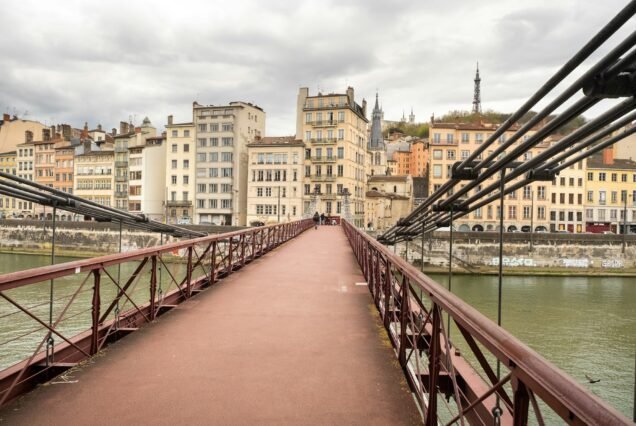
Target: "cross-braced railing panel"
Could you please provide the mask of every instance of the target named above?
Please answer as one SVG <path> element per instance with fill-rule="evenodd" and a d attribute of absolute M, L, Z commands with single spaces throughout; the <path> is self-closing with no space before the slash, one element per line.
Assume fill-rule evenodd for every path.
<path fill-rule="evenodd" d="M 377 307 L 398 359 L 424 416 L 426 425 L 451 424 L 509 424 L 519 425 L 551 423 L 559 419 L 571 424 L 630 424 L 629 420 L 496 324 L 373 239 L 345 221 L 343 227 L 367 281 L 370 292 Z M 501 370 L 492 366 L 499 361 Z"/>
<path fill-rule="evenodd" d="M 295 222 L 256 228 L 205 237 L 97 258 L 71 262 L 7 274 L 0 276 L 0 350 L 4 355 L 0 362 L 0 406 L 41 382 L 95 354 L 106 344 L 138 329 L 158 316 L 281 244 L 297 236 L 314 224 L 310 219 Z"/>

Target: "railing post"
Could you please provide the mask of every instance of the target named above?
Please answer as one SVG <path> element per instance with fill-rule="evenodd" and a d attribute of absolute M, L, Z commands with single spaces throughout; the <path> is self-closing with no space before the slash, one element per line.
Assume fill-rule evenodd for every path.
<path fill-rule="evenodd" d="M 98 343 L 99 331 L 100 303 L 101 305 L 100 294 L 100 279 L 101 277 L 99 268 L 93 271 L 94 278 L 94 282 L 92 302 L 92 330 L 91 339 L 90 354 L 93 355 L 97 353 L 99 347 Z"/>
<path fill-rule="evenodd" d="M 517 377 L 513 375 L 511 381 L 514 394 L 513 407 L 514 411 L 513 416 L 513 424 L 516 426 L 526 426 L 528 422 L 529 398 L 529 394 L 525 384 L 520 381 Z"/>
<path fill-rule="evenodd" d="M 400 365 L 405 369 L 407 364 L 406 355 L 407 336 L 409 315 L 409 303 L 410 293 L 409 288 L 410 286 L 407 277 L 403 275 L 402 281 L 402 285 L 400 313 L 400 336 L 399 359 Z"/>
<path fill-rule="evenodd" d="M 193 247 L 191 246 L 189 247 L 188 248 L 187 261 L 186 282 L 187 289 L 186 292 L 188 298 L 191 297 L 192 293 L 191 285 L 192 271 L 192 257 Z"/>
<path fill-rule="evenodd" d="M 156 301 L 157 279 L 157 256 L 152 254 L 151 259 L 151 266 L 150 289 L 150 321 L 154 320 L 156 316 Z"/>
<path fill-rule="evenodd" d="M 228 267 L 227 274 L 229 275 L 232 271 L 233 267 L 232 263 L 233 259 L 233 237 L 229 237 L 229 243 L 228 262 Z"/>
<path fill-rule="evenodd" d="M 256 240 L 258 231 L 253 231 L 252 234 L 252 256 L 251 260 L 254 261 L 256 257 Z"/>
<path fill-rule="evenodd" d="M 246 262 L 245 255 L 246 242 L 245 238 L 245 234 L 241 234 L 241 240 L 240 238 L 241 248 L 241 266 L 244 266 Z"/>
<path fill-rule="evenodd" d="M 210 275 L 211 279 L 210 285 L 214 284 L 216 280 L 216 257 L 217 241 L 213 241 L 212 245 L 213 244 L 211 252 L 211 271 Z"/>
<path fill-rule="evenodd" d="M 429 393 L 428 406 L 425 422 L 425 426 L 437 426 L 437 386 L 440 364 L 440 328 L 441 314 L 438 305 L 434 303 L 432 307 L 432 321 L 431 342 L 429 350 L 429 385 L 428 389 Z"/>
<path fill-rule="evenodd" d="M 384 326 L 388 331 L 390 324 L 391 320 L 390 315 L 390 306 L 392 278 L 391 275 L 391 265 L 388 256 L 386 260 L 385 281 L 383 286 L 384 296 Z"/>

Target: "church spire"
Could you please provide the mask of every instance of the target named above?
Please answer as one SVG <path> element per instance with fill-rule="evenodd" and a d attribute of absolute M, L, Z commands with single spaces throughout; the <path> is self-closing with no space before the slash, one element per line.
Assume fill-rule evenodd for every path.
<path fill-rule="evenodd" d="M 479 73 L 478 61 L 477 63 L 476 73 L 474 81 L 474 97 L 473 102 L 472 113 L 481 114 L 482 110 L 481 106 L 480 83 L 481 81 Z"/>
<path fill-rule="evenodd" d="M 371 135 L 368 146 L 369 150 L 375 150 L 384 149 L 384 142 L 381 125 L 382 117 L 383 113 L 379 106 L 378 94 L 376 91 L 376 100 L 374 108 L 372 112 L 372 120 Z"/>

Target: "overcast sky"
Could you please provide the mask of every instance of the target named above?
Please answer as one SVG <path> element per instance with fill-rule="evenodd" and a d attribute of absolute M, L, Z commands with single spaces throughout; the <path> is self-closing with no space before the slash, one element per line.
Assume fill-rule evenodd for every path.
<path fill-rule="evenodd" d="M 482 103 L 484 110 L 513 111 L 526 99 L 628 2 L 624 0 L 490 0 L 483 2 L 467 0 L 425 1 L 421 0 L 297 1 L 276 0 L 260 1 L 107 1 L 63 0 L 46 2 L 21 0 L 4 4 L 0 13 L 0 109 L 50 124 L 64 122 L 80 128 L 86 120 L 92 129 L 99 122 L 108 130 L 131 116 L 137 124 L 146 116 L 161 130 L 169 113 L 178 121 L 191 121 L 191 102 L 220 105 L 237 99 L 255 103 L 267 112 L 267 135 L 294 134 L 297 88 L 307 85 L 311 92 L 344 92 L 349 85 L 354 87 L 358 103 L 364 96 L 371 104 L 377 88 L 387 119 L 398 119 L 413 108 L 417 121 L 427 121 L 433 112 L 438 116 L 452 109 L 471 109 L 475 65 L 478 60 L 482 78 Z M 627 29 L 636 28 L 633 18 Z M 626 34 L 624 29 L 612 41 Z"/>

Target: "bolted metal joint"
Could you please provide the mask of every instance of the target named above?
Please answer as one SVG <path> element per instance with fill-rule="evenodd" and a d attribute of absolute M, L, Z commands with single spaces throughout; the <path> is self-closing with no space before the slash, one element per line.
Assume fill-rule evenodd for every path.
<path fill-rule="evenodd" d="M 530 170 L 526 175 L 526 179 L 534 181 L 552 181 L 558 174 L 558 173 L 550 169 L 543 168 L 545 169 L 536 169 Z"/>
<path fill-rule="evenodd" d="M 451 175 L 453 179 L 464 180 L 473 180 L 477 179 L 479 174 L 479 170 L 474 168 L 477 163 L 471 162 L 469 166 L 464 168 L 459 168 L 461 162 L 455 162 L 451 168 Z"/>
<path fill-rule="evenodd" d="M 597 76 L 586 84 L 583 88 L 583 92 L 586 96 L 599 99 L 608 98 L 630 97 L 636 95 L 636 71 L 630 69 L 630 72 L 622 72 L 615 76 L 608 78 L 606 78 L 602 75 Z"/>

